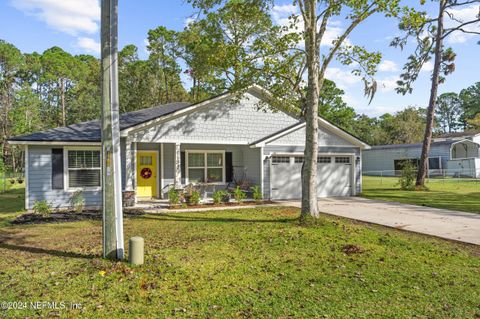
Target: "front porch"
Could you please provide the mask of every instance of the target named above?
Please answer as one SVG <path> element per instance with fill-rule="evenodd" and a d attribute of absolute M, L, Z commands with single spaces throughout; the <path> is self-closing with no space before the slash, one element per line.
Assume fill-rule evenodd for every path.
<path fill-rule="evenodd" d="M 122 146 L 122 158 L 123 164 L 122 184 L 124 192 L 133 192 L 137 205 L 143 203 L 151 203 L 155 206 L 164 207 L 165 201 L 156 201 L 159 199 L 164 200 L 168 199 L 168 192 L 171 188 L 182 189 L 187 185 L 194 185 L 202 189 L 202 199 L 206 200 L 216 191 L 239 185 L 246 189 L 256 185 L 262 187 L 263 172 L 262 171 L 263 155 L 260 148 L 252 148 L 248 145 L 234 144 L 210 144 L 186 142 L 166 143 L 152 143 L 136 142 L 128 139 Z"/>

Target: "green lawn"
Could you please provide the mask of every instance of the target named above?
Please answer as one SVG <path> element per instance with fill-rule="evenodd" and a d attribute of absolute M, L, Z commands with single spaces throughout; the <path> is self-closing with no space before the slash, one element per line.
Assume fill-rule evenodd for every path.
<path fill-rule="evenodd" d="M 24 194 L 25 190 L 23 185 L 15 184 L 9 188 L 6 192 L 0 192 L 0 226 L 7 225 L 9 224 L 7 223 L 24 210 Z"/>
<path fill-rule="evenodd" d="M 258 208 L 198 213 L 174 213 L 144 216 L 125 220 L 125 238 L 140 234 L 146 241 L 146 264 L 141 267 L 131 267 L 125 262 L 109 262 L 101 259 L 101 223 L 93 221 L 57 224 L 0 227 L 0 301 L 48 301 L 81 303 L 83 310 L 12 310 L 0 312 L 0 317 L 11 318 L 39 317 L 134 318 L 418 318 L 472 318 L 480 315 L 480 249 L 392 229 L 358 223 L 324 215 L 320 224 L 300 227 L 297 208 Z M 344 252 L 344 245 L 357 245 L 363 252 L 349 255 Z"/>
<path fill-rule="evenodd" d="M 406 191 L 400 190 L 396 184 L 399 178 L 389 177 L 382 178 L 378 177 L 363 176 L 363 191 L 362 196 L 367 198 L 406 203 L 411 204 L 470 212 L 480 213 L 480 180 L 460 180 L 456 179 L 436 180 L 429 180 L 427 184 L 429 191 Z"/>

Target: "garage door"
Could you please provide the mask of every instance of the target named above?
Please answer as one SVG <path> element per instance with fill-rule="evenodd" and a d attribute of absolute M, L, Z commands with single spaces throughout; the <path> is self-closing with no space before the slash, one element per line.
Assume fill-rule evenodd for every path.
<path fill-rule="evenodd" d="M 349 156 L 318 156 L 317 189 L 317 197 L 350 196 L 352 193 L 351 181 L 352 173 L 352 158 Z M 272 199 L 297 199 L 301 198 L 301 169 L 303 162 L 303 157 L 299 156 L 273 156 L 271 160 L 271 181 Z"/>

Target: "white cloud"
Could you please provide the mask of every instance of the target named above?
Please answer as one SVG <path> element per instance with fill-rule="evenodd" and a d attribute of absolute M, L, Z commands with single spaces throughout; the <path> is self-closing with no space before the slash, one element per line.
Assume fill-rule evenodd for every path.
<path fill-rule="evenodd" d="M 301 33 L 304 29 L 304 24 L 303 19 L 301 15 L 297 6 L 290 4 L 285 4 L 283 5 L 275 5 L 272 9 L 272 17 L 275 23 L 281 26 L 291 26 L 292 20 L 288 18 L 292 15 L 298 15 L 298 18 L 294 26 L 295 31 L 291 31 Z M 341 26 L 342 26 L 342 22 L 339 20 L 333 20 L 329 21 L 328 25 L 322 40 L 321 45 L 326 47 L 333 46 L 333 42 L 341 35 L 344 30 Z M 345 38 L 344 43 L 346 46 L 351 44 L 349 40 Z M 304 42 L 302 41 L 299 45 L 304 48 Z"/>
<path fill-rule="evenodd" d="M 54 29 L 75 36 L 81 33 L 85 33 L 92 34 L 98 31 L 100 18 L 100 8 L 98 0 L 13 0 L 10 4 L 26 14 L 34 16 L 41 21 L 45 22 L 49 26 Z"/>
<path fill-rule="evenodd" d="M 430 61 L 428 61 L 424 63 L 421 69 L 422 72 L 429 72 L 433 70 L 433 63 Z"/>
<path fill-rule="evenodd" d="M 386 72 L 393 72 L 398 71 L 398 67 L 396 63 L 393 61 L 389 60 L 385 60 L 381 62 L 379 66 L 379 71 Z"/>
<path fill-rule="evenodd" d="M 288 14 L 288 15 L 297 13 L 298 12 L 298 8 L 296 5 L 290 4 L 285 4 L 281 5 L 275 5 L 272 9 L 272 14 L 283 15 Z"/>
<path fill-rule="evenodd" d="M 387 77 L 383 79 L 377 80 L 378 88 L 379 91 L 382 92 L 389 92 L 394 91 L 394 89 L 398 86 L 397 83 L 398 80 L 397 77 L 393 76 L 391 77 Z"/>
<path fill-rule="evenodd" d="M 445 24 L 446 28 L 450 28 L 455 27 L 461 24 L 460 22 L 466 22 L 471 21 L 477 19 L 477 15 L 479 14 L 479 6 L 474 4 L 470 6 L 459 9 L 448 9 L 449 12 L 453 17 L 456 21 L 452 20 L 448 14 L 446 18 Z M 455 31 L 446 38 L 446 42 L 453 44 L 457 43 L 464 43 L 476 35 L 470 34 L 459 31 Z M 462 28 L 466 31 L 477 32 L 480 28 L 480 23 L 473 23 Z"/>
<path fill-rule="evenodd" d="M 187 17 L 186 19 L 185 17 L 184 24 L 185 27 L 189 25 L 196 20 L 194 19 L 196 18 L 191 17 Z"/>
<path fill-rule="evenodd" d="M 350 71 L 341 69 L 336 67 L 331 67 L 326 70 L 325 74 L 325 78 L 335 82 L 337 86 L 343 89 L 354 85 L 360 82 L 362 80 L 358 77 L 353 75 Z"/>
<path fill-rule="evenodd" d="M 95 41 L 94 39 L 85 37 L 79 37 L 77 40 L 77 47 L 78 47 L 89 53 L 98 54 L 100 53 L 100 43 Z"/>

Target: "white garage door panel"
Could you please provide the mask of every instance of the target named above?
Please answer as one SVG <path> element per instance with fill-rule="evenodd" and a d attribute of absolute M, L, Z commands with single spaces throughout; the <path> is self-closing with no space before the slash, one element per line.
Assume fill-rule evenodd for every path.
<path fill-rule="evenodd" d="M 347 196 L 351 196 L 351 164 L 337 163 L 319 163 L 317 170 L 317 193 L 318 197 Z M 301 198 L 301 163 L 280 163 L 276 164 L 272 164 L 271 171 L 272 199 L 297 199 Z"/>

